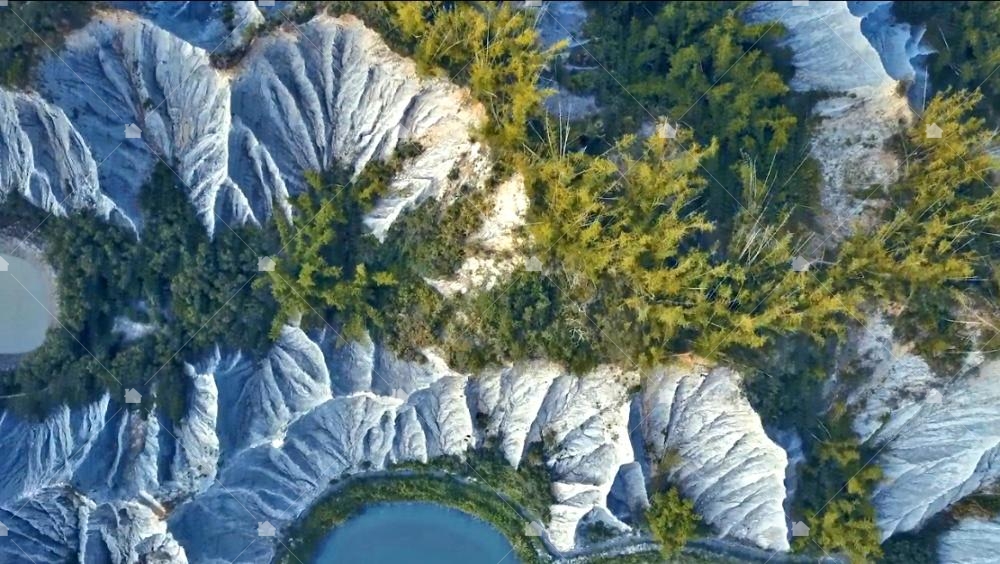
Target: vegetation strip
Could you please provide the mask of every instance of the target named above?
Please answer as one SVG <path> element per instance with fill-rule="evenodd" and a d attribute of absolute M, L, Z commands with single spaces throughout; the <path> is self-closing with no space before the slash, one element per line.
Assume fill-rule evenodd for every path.
<path fill-rule="evenodd" d="M 892 147 L 905 164 L 901 179 L 880 195 L 885 213 L 872 231 L 859 231 L 807 272 L 789 268 L 809 228 L 819 178 L 808 157 L 808 98 L 790 93 L 788 55 L 776 46 L 784 30 L 743 24 L 745 3 L 587 3 L 593 12 L 588 49 L 566 53 L 567 65 L 552 60 L 559 49 L 541 50 L 532 16 L 505 5 L 439 2 L 303 2 L 290 17 L 301 22 L 320 11 L 356 14 L 429 77 L 446 77 L 467 87 L 488 116 L 478 134 L 497 158 L 489 187 L 519 171 L 531 203 L 528 226 L 542 271 L 515 271 L 510 287 L 444 300 L 423 279 L 452 272 L 468 254 L 468 238 L 477 228 L 475 187 L 465 187 L 456 209 L 429 203 L 403 218 L 378 246 L 360 228 L 360 219 L 415 147 L 400 146 L 394 159 L 373 163 L 353 182 L 336 166 L 308 173 L 309 189 L 294 198 L 295 218 L 325 212 L 319 227 L 277 217 L 263 229 L 224 230 L 209 240 L 171 172 L 159 166 L 141 193 L 143 238 L 85 214 L 50 219 L 41 231 L 48 259 L 59 275 L 61 321 L 74 335 L 57 330 L 14 371 L 0 375 L 0 395 L 13 395 L 5 404 L 40 417 L 59 404 L 79 405 L 117 387 L 103 367 L 143 392 L 146 409 L 155 387 L 158 407 L 176 420 L 185 414 L 188 382 L 178 350 L 193 359 L 215 345 L 263 356 L 283 322 L 302 315 L 306 330 L 334 322 L 349 340 L 366 332 L 413 358 L 427 345 L 441 346 L 453 368 L 473 372 L 487 366 L 545 357 L 581 371 L 602 362 L 654 366 L 686 353 L 748 367 L 748 396 L 768 423 L 789 423 L 809 437 L 802 474 L 809 478 L 792 511 L 811 527 L 810 542 L 797 541 L 796 550 L 841 552 L 857 562 L 878 559 L 882 551 L 870 496 L 880 474 L 850 428 L 851 414 L 841 405 L 822 405 L 825 371 L 790 369 L 833 349 L 870 306 L 895 312 L 894 324 L 941 375 L 952 376 L 973 326 L 983 343 L 996 337 L 1000 250 L 992 241 L 1000 228 L 1000 197 L 989 187 L 996 163 L 984 149 L 992 135 L 981 115 L 993 115 L 998 74 L 983 73 L 996 50 L 993 42 L 971 34 L 954 42 L 964 47 L 937 56 L 931 72 L 944 77 L 954 65 L 963 72 L 938 84 L 987 91 L 945 90 L 934 97 L 916 123 L 893 140 Z M 544 113 L 539 78 L 549 73 L 569 89 L 596 91 L 600 110 L 592 125 L 570 137 Z M 922 4 L 900 9 L 906 16 L 950 29 L 998 13 L 966 3 L 949 15 L 929 11 Z M 4 84 L 23 86 L 44 45 L 0 44 L 13 61 Z M 111 330 L 121 314 L 155 327 L 154 333 L 129 341 Z M 45 215 L 13 198 L 2 212 L 30 226 Z M 606 73 L 571 72 L 573 64 L 593 60 L 622 70 L 612 83 Z M 75 10 L 65 23 L 38 22 L 52 40 L 86 19 Z M 276 252 L 275 276 L 257 277 L 256 257 Z M 34 4 L 20 3 L 0 23 L 9 27 Z M 631 134 L 648 125 L 655 134 L 642 141 Z M 676 125 L 676 136 L 655 135 L 663 124 Z M 982 316 L 969 323 L 955 317 L 966 310 Z M 942 138 L 927 138 L 931 124 L 944 132 Z"/>

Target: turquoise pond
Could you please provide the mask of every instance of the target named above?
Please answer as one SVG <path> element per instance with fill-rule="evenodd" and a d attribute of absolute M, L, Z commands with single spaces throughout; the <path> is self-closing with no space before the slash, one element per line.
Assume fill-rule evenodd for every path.
<path fill-rule="evenodd" d="M 48 312 L 54 310 L 51 304 L 52 291 L 44 273 L 38 266 L 20 258 L 5 254 L 0 254 L 0 354 L 15 354 L 28 352 L 40 346 L 45 338 L 46 332 L 52 320 Z"/>
<path fill-rule="evenodd" d="M 367 564 L 519 564 L 510 544 L 501 533 L 487 523 L 457 510 L 430 503 L 387 503 L 374 505 L 332 531 L 322 544 L 313 564 L 352 564 L 362 562 Z"/>

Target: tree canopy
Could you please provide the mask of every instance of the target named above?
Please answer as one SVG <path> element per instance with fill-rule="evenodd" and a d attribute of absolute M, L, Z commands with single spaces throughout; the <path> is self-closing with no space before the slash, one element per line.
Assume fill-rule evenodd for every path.
<path fill-rule="evenodd" d="M 651 532 L 660 545 L 663 556 L 668 558 L 676 554 L 696 532 L 700 517 L 695 513 L 693 502 L 682 497 L 676 488 L 671 488 L 663 492 L 658 492 L 652 496 L 649 508 L 646 513 L 646 519 Z"/>
<path fill-rule="evenodd" d="M 786 82 L 792 71 L 778 66 L 788 56 L 776 46 L 784 31 L 779 24 L 746 24 L 741 17 L 746 2 L 586 2 L 591 16 L 584 28 L 590 42 L 576 50 L 570 62 L 592 70 L 571 72 L 564 80 L 571 88 L 596 95 L 600 109 L 597 123 L 586 131 L 586 136 L 604 140 L 590 148 L 601 150 L 613 145 L 619 136 L 647 127 L 662 117 L 691 129 L 695 140 L 705 146 L 715 143 L 719 148 L 700 163 L 707 187 L 703 194 L 706 215 L 719 227 L 713 236 L 725 239 L 729 232 L 729 220 L 740 207 L 740 168 L 747 156 L 769 163 L 770 175 L 783 180 L 771 196 L 777 209 L 795 206 L 796 219 L 806 218 L 818 192 L 818 165 L 808 157 L 808 134 L 805 121 L 799 117 L 810 105 L 808 96 L 792 94 Z"/>
<path fill-rule="evenodd" d="M 170 416 L 180 417 L 185 410 L 188 377 L 183 374 L 183 359 L 202 354 L 216 345 L 241 349 L 252 355 L 262 353 L 269 342 L 267 328 L 276 311 L 268 293 L 250 289 L 250 281 L 256 276 L 257 252 L 248 245 L 264 250 L 269 246 L 265 234 L 253 228 L 228 229 L 210 240 L 172 171 L 160 163 L 140 192 L 140 207 L 144 221 L 141 240 L 124 227 L 106 223 L 84 213 L 45 219 L 39 210 L 28 211 L 24 224 L 39 225 L 47 259 L 57 273 L 60 307 L 60 324 L 51 329 L 44 344 L 26 357 L 13 372 L 0 374 L 2 394 L 25 394 L 12 400 L 11 404 L 25 413 L 41 416 L 56 404 L 89 401 L 108 389 L 119 399 L 127 388 L 139 389 L 148 408 L 154 395 Z M 151 325 L 153 332 L 131 342 L 114 331 L 115 319 L 121 316 Z M 14 204 L 19 208 L 29 208 L 28 204 Z"/>

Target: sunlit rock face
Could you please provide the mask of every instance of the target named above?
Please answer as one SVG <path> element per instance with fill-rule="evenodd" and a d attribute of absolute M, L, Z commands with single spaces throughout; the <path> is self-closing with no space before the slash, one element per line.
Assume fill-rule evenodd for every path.
<path fill-rule="evenodd" d="M 213 373 L 201 371 L 190 365 L 185 365 L 185 371 L 191 382 L 192 392 L 186 417 L 175 430 L 172 466 L 175 470 L 169 478 L 169 483 L 181 491 L 195 491 L 205 487 L 215 480 L 220 452 L 220 444 L 217 431 L 218 423 L 218 393 L 217 384 Z M 210 361 L 209 366 L 212 371 L 219 365 Z"/>
<path fill-rule="evenodd" d="M 788 532 L 784 513 L 786 453 L 766 435 L 760 420 L 740 390 L 739 375 L 726 368 L 707 369 L 695 366 L 660 369 L 649 376 L 641 397 L 643 437 L 654 465 L 680 487 L 683 494 L 694 501 L 696 511 L 723 536 L 747 541 L 764 548 L 785 551 L 789 549 Z"/>
<path fill-rule="evenodd" d="M 1000 553 L 1000 523 L 996 520 L 975 519 L 970 518 L 962 520 L 955 528 L 941 535 L 938 542 L 938 553 L 939 561 L 943 564 L 990 564 L 996 561 L 996 555 Z"/>
<path fill-rule="evenodd" d="M 59 408 L 41 423 L 35 424 L 23 422 L 6 412 L 0 412 L 0 436 L 6 449 L 20 455 L 0 457 L 0 500 L 15 500 L 30 496 L 55 483 L 66 482 L 87 456 L 94 442 L 104 429 L 106 420 L 110 415 L 110 399 L 106 396 L 99 401 L 79 409 Z"/>
<path fill-rule="evenodd" d="M 933 48 L 923 40 L 926 29 L 922 26 L 913 26 L 904 22 L 897 22 L 892 12 L 893 1 L 881 0 L 877 1 L 847 1 L 851 13 L 861 18 L 861 28 L 862 32 L 879 54 L 883 68 L 893 79 L 911 82 L 910 97 L 915 107 L 922 107 L 925 95 L 930 85 L 926 84 L 927 73 L 924 64 L 926 56 L 934 52 Z"/>
<path fill-rule="evenodd" d="M 895 412 L 883 428 L 884 432 L 870 442 L 876 446 L 886 445 L 877 460 L 884 473 L 884 480 L 875 490 L 873 498 L 878 514 L 878 521 L 885 537 L 893 533 L 916 529 L 937 513 L 980 488 L 994 484 L 1000 474 L 1000 411 L 996 407 L 1000 398 L 1000 364 L 990 362 L 941 390 L 942 402 L 914 402 Z"/>
<path fill-rule="evenodd" d="M 344 21 L 321 17 L 299 27 L 300 34 L 279 34 L 263 39 L 244 62 L 232 86 L 234 136 L 230 143 L 230 169 L 247 173 L 235 179 L 250 201 L 268 203 L 265 196 L 302 190 L 304 170 L 326 168 L 336 162 L 347 163 L 358 173 L 369 160 L 388 157 L 400 141 L 420 140 L 426 149 L 395 181 L 393 195 L 383 200 L 367 219 L 367 223 L 379 238 L 402 210 L 427 197 L 440 194 L 450 170 L 468 168 L 480 148 L 469 140 L 470 131 L 479 121 L 465 92 L 442 80 L 418 80 L 413 63 L 392 53 L 378 36 L 354 20 Z M 281 172 L 278 179 L 269 178 L 268 167 L 273 162 Z M 258 146 L 267 152 L 258 155 Z"/>
<path fill-rule="evenodd" d="M 39 89 L 44 97 L 63 110 L 86 141 L 92 159 L 102 164 L 98 171 L 101 189 L 134 221 L 139 222 L 137 192 L 160 157 L 191 190 L 191 198 L 202 221 L 211 229 L 215 225 L 211 207 L 205 208 L 227 178 L 225 144 L 228 133 L 228 95 L 222 77 L 209 65 L 208 54 L 144 20 L 124 12 L 115 12 L 98 18 L 67 38 L 66 47 L 58 58 L 51 58 L 42 68 Z M 124 128 L 133 123 L 143 131 L 140 139 L 127 139 Z"/>
<path fill-rule="evenodd" d="M 529 433 L 543 403 L 547 392 L 552 383 L 562 372 L 557 365 L 540 362 L 483 373 L 475 382 L 477 389 L 477 411 L 487 416 L 485 436 L 495 438 L 508 461 L 515 466 L 519 464 L 524 454 Z"/>
<path fill-rule="evenodd" d="M 56 489 L 48 489 L 36 492 L 29 498 L 0 503 L 0 521 L 8 527 L 7 537 L 0 544 L 0 561 L 26 563 L 31 561 L 58 562 L 72 561 L 78 553 L 80 531 L 89 510 L 86 506 L 86 502 L 67 492 Z"/>
<path fill-rule="evenodd" d="M 98 179 L 98 164 L 91 156 L 91 150 L 62 110 L 34 94 L 13 93 L 0 90 L 0 202 L 14 193 L 48 212 L 62 216 L 73 210 L 89 210 L 106 220 L 113 215 L 124 218 L 117 204 L 102 191 Z"/>
<path fill-rule="evenodd" d="M 393 181 L 391 191 L 364 220 L 380 239 L 401 211 L 464 182 L 479 183 L 489 166 L 481 146 L 469 139 L 482 111 L 470 102 L 465 91 L 442 80 L 418 78 L 414 64 L 391 52 L 377 36 L 355 19 L 323 17 L 259 40 L 236 69 L 218 71 L 210 62 L 209 52 L 130 12 L 105 12 L 81 30 L 70 35 L 59 57 L 52 57 L 40 68 L 39 96 L 0 92 L 0 177 L 3 194 L 15 191 L 46 210 L 62 213 L 87 208 L 141 230 L 137 194 L 156 163 L 161 161 L 180 178 L 201 221 L 211 234 L 218 228 L 266 221 L 275 208 L 290 214 L 288 197 L 304 189 L 303 171 L 325 169 L 339 163 L 357 174 L 370 160 L 388 158 L 400 142 L 418 141 L 426 148 Z M 127 137 L 126 126 L 138 127 L 138 138 Z"/>
<path fill-rule="evenodd" d="M 247 31 L 251 26 L 262 24 L 265 20 L 264 14 L 255 1 L 115 1 L 110 3 L 117 8 L 133 11 L 152 21 L 158 26 L 194 45 L 211 53 L 225 53 L 244 44 Z"/>
<path fill-rule="evenodd" d="M 833 92 L 843 92 L 860 87 L 879 86 L 892 80 L 881 64 L 878 52 L 861 32 L 861 19 L 850 12 L 847 2 L 811 2 L 805 6 L 793 6 L 791 1 L 776 1 L 772 2 L 759 2 L 749 11 L 748 18 L 756 22 L 780 22 L 788 31 L 784 43 L 793 50 L 793 61 L 796 71 L 791 83 L 794 89 L 802 91 L 815 90 Z"/>
<path fill-rule="evenodd" d="M 592 373 L 581 376 L 562 374 L 550 385 L 533 426 L 531 438 L 542 441 L 544 454 L 552 476 L 552 490 L 557 502 L 551 509 L 550 538 L 562 550 L 573 547 L 577 525 L 594 507 L 604 507 L 620 465 L 634 461 L 634 456 L 628 434 L 628 398 L 626 392 L 628 382 L 635 377 L 610 367 L 599 367 Z"/>
<path fill-rule="evenodd" d="M 155 418 L 144 422 L 137 414 L 126 413 L 105 398 L 78 411 L 57 413 L 40 423 L 15 423 L 7 413 L 1 414 L 6 423 L 0 430 L 2 441 L 24 455 L 7 458 L 27 460 L 37 475 L 23 469 L 12 469 L 4 477 L 36 479 L 29 489 L 15 494 L 9 481 L 0 502 L 0 522 L 6 526 L 6 536 L 0 544 L 0 562 L 57 562 L 72 561 L 132 563 L 159 555 L 169 556 L 168 562 L 187 563 L 184 550 L 167 530 L 162 508 L 151 495 L 161 489 L 157 482 L 157 472 L 172 469 L 159 467 L 160 443 L 155 439 L 161 428 Z M 67 421 L 83 433 L 65 434 Z M 24 438 L 31 439 L 31 446 L 16 446 Z"/>
<path fill-rule="evenodd" d="M 1000 475 L 997 463 L 1000 458 L 1000 412 L 995 407 L 1000 399 L 1000 365 L 993 361 L 966 368 L 954 375 L 935 375 L 924 361 L 894 341 L 891 329 L 877 316 L 855 346 L 860 364 L 857 368 L 870 375 L 865 384 L 849 397 L 848 402 L 857 412 L 854 427 L 860 438 L 879 452 L 876 462 L 882 469 L 884 478 L 874 491 L 873 500 L 883 537 L 920 528 L 932 517 L 960 499 L 984 487 L 994 484 Z"/>
<path fill-rule="evenodd" d="M 310 396 L 321 402 L 282 429 L 279 425 L 230 457 L 224 454 L 218 484 L 206 489 L 172 515 L 170 528 L 194 561 L 212 561 L 243 549 L 256 535 L 256 523 L 266 520 L 280 528 L 311 505 L 334 478 L 362 471 L 380 469 L 393 462 L 431 459 L 444 455 L 461 455 L 486 440 L 500 444 L 512 465 L 520 464 L 526 443 L 542 441 L 544 457 L 553 474 L 556 501 L 546 535 L 562 550 L 574 547 L 576 526 L 589 511 L 602 507 L 620 466 L 633 460 L 626 427 L 628 403 L 624 387 L 610 372 L 576 377 L 544 362 L 506 368 L 471 382 L 467 376 L 454 372 L 430 352 L 426 363 L 401 361 L 378 344 L 351 346 L 349 352 L 341 350 L 329 366 L 350 368 L 333 372 L 327 387 Z M 262 412 L 262 407 L 283 403 L 285 395 L 277 390 L 308 389 L 315 380 L 314 375 L 295 369 L 274 370 L 272 362 L 271 374 L 277 374 L 269 398 L 263 394 L 244 395 L 245 403 L 220 402 L 220 419 L 226 420 L 226 412 Z M 267 543 L 254 543 L 241 558 L 254 561 L 269 557 L 275 548 Z M 299 351 L 317 347 L 332 350 L 324 335 L 317 335 L 313 346 L 301 340 Z M 232 515 L 229 519 L 206 530 L 205 519 L 212 514 Z M 255 376 L 230 376 L 216 371 L 217 378 L 248 381 Z M 330 388 L 351 390 L 329 398 Z M 475 420 L 485 421 L 485 428 L 475 429 Z M 364 390 L 357 384 L 370 381 Z M 358 377 L 367 366 L 368 375 Z"/>

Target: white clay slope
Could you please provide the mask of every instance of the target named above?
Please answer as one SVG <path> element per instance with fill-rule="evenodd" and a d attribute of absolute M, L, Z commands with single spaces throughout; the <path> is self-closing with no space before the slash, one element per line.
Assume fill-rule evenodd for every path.
<path fill-rule="evenodd" d="M 846 2 L 811 2 L 806 6 L 792 6 L 791 1 L 758 2 L 749 13 L 750 20 L 764 24 L 777 20 L 788 29 L 784 44 L 792 49 L 795 74 L 791 82 L 792 88 L 799 91 L 814 91 L 834 94 L 817 103 L 812 112 L 821 120 L 813 139 L 810 154 L 819 164 L 823 180 L 820 196 L 822 208 L 819 218 L 822 230 L 814 239 L 812 252 L 819 252 L 821 246 L 832 246 L 852 232 L 858 222 L 864 227 L 873 223 L 875 203 L 884 193 L 885 186 L 898 178 L 898 160 L 883 145 L 911 116 L 905 97 L 897 93 L 897 83 L 884 70 L 878 53 L 861 32 L 862 20 L 850 12 Z M 795 179 L 778 179 L 779 185 Z"/>
<path fill-rule="evenodd" d="M 783 503 L 786 495 L 784 477 L 788 462 L 786 453 L 766 435 L 759 419 L 739 389 L 739 375 L 726 368 L 707 369 L 696 366 L 658 370 L 649 375 L 642 396 L 643 415 L 642 429 L 652 462 L 678 484 L 683 494 L 694 501 L 696 511 L 723 536 L 744 540 L 765 548 L 787 551 L 789 547 Z"/>
<path fill-rule="evenodd" d="M 255 541 L 257 523 L 266 520 L 280 529 L 308 508 L 335 479 L 347 474 L 380 469 L 393 462 L 463 454 L 469 447 L 496 442 L 512 464 L 519 464 L 529 443 L 541 442 L 543 458 L 552 475 L 555 501 L 545 535 L 560 551 L 574 548 L 578 537 L 578 523 L 594 511 L 621 528 L 605 507 L 618 473 L 638 470 L 629 436 L 629 387 L 636 376 L 606 367 L 575 377 L 548 363 L 527 363 L 470 378 L 452 371 L 431 354 L 429 363 L 403 362 L 379 345 L 353 345 L 350 351 L 335 348 L 330 334 L 309 335 L 288 326 L 268 356 L 255 364 L 239 354 L 216 354 L 187 370 L 193 384 L 188 416 L 175 427 L 153 419 L 144 423 L 109 408 L 106 400 L 83 412 L 97 414 L 79 438 L 59 449 L 75 412 L 54 415 L 41 424 L 9 422 L 0 427 L 4 444 L 31 443 L 29 460 L 42 460 L 44 468 L 62 465 L 70 451 L 95 452 L 86 465 L 83 457 L 71 458 L 65 473 L 36 476 L 33 467 L 12 466 L 5 474 L 10 486 L 0 504 L 6 512 L 1 518 L 16 533 L 39 539 L 37 551 L 71 550 L 78 537 L 89 535 L 89 545 L 76 548 L 93 555 L 105 544 L 180 543 L 191 562 L 228 562 L 246 548 L 236 561 L 255 562 L 273 557 L 275 544 Z M 755 415 L 738 391 L 737 376 L 722 369 L 707 377 L 691 375 L 668 398 L 662 391 L 668 376 L 656 378 L 642 401 L 649 415 L 641 426 L 658 454 L 663 450 L 656 437 L 666 437 L 666 447 L 679 449 L 686 464 L 675 476 L 706 518 L 724 536 L 787 550 L 781 505 L 783 501 L 784 452 L 766 438 Z M 149 535 L 132 535 L 139 523 L 78 522 L 64 499 L 51 497 L 65 481 L 78 485 L 77 497 L 97 511 L 113 503 L 135 502 L 157 513 L 161 505 L 175 505 L 164 526 L 141 526 Z M 17 509 L 27 499 L 30 507 L 47 507 L 41 514 Z M 112 482 L 97 480 L 106 471 Z M 675 417 L 661 419 L 664 409 Z M 116 470 L 106 470 L 111 459 Z"/>
<path fill-rule="evenodd" d="M 940 564 L 994 564 L 997 560 L 997 556 L 1000 552 L 1000 521 L 980 519 L 965 519 L 955 528 L 940 536 L 938 546 L 938 555 Z"/>
<path fill-rule="evenodd" d="M 872 494 L 883 539 L 895 533 L 918 529 L 932 517 L 976 490 L 996 483 L 1000 475 L 997 469 L 1000 458 L 1000 411 L 996 407 L 1000 401 L 1000 365 L 990 361 L 957 377 L 935 376 L 923 361 L 891 341 L 891 332 L 883 331 L 883 325 L 874 323 L 870 339 L 862 338 L 859 348 L 870 352 L 861 356 L 864 367 L 873 371 L 868 384 L 854 393 L 849 400 L 858 412 L 854 427 L 862 440 L 879 451 L 877 462 L 885 476 Z M 867 343 L 877 336 L 889 341 L 889 347 Z"/>
<path fill-rule="evenodd" d="M 39 89 L 44 98 L 0 92 L 0 174 L 2 193 L 17 191 L 42 208 L 62 214 L 70 210 L 95 209 L 104 218 L 119 210 L 124 223 L 141 227 L 137 194 L 160 159 L 179 176 L 202 223 L 210 233 L 226 226 L 265 222 L 275 207 L 289 214 L 288 196 L 303 189 L 303 172 L 344 164 L 358 173 L 369 160 L 387 158 L 401 141 L 419 141 L 426 149 L 393 180 L 391 192 L 365 220 L 379 238 L 400 212 L 425 198 L 441 196 L 449 187 L 467 181 L 478 184 L 487 163 L 470 134 L 480 117 L 465 91 L 442 80 L 418 78 L 414 64 L 391 52 L 377 36 L 355 19 L 319 17 L 290 33 L 282 31 L 258 41 L 239 67 L 227 72 L 212 68 L 207 52 L 128 12 L 108 12 L 67 38 L 65 50 L 42 65 Z M 125 127 L 134 123 L 141 131 L 140 139 L 126 139 Z"/>
<path fill-rule="evenodd" d="M 267 520 L 280 529 L 313 504 L 332 479 L 398 462 L 461 454 L 486 441 L 499 443 L 509 462 L 517 465 L 531 443 L 541 443 L 556 500 L 545 534 L 556 549 L 573 549 L 579 538 L 578 524 L 590 514 L 624 528 L 605 508 L 617 480 L 630 505 L 641 509 L 642 476 L 630 438 L 628 392 L 637 376 L 604 366 L 587 375 L 572 375 L 549 363 L 525 363 L 469 379 L 430 354 L 428 363 L 401 362 L 381 344 L 368 341 L 336 349 L 333 335 L 286 327 L 268 354 L 257 362 L 237 351 L 216 353 L 185 366 L 192 385 L 188 414 L 177 424 L 129 412 L 108 397 L 77 410 L 61 409 L 40 423 L 27 423 L 0 411 L 0 442 L 19 455 L 0 459 L 0 518 L 26 553 L 0 542 L 0 561 L 63 560 L 130 562 L 160 554 L 175 562 L 259 562 L 273 557 L 277 544 L 259 541 L 257 523 Z M 294 33 L 281 32 L 257 42 L 239 68 L 223 73 L 209 66 L 207 53 L 134 15 L 111 11 L 67 39 L 66 51 L 43 67 L 39 96 L 0 92 L 0 174 L 5 187 L 58 214 L 87 208 L 142 231 L 136 196 L 160 157 L 183 179 L 199 217 L 210 233 L 234 223 L 261 223 L 276 209 L 288 212 L 287 196 L 301 190 L 303 171 L 345 161 L 357 172 L 371 159 L 387 157 L 401 140 L 420 140 L 427 149 L 394 180 L 392 193 L 365 220 L 376 235 L 383 235 L 400 212 L 424 198 L 444 195 L 453 184 L 480 180 L 489 162 L 468 134 L 479 118 L 463 91 L 443 81 L 418 79 L 413 64 L 391 53 L 375 34 L 351 19 L 317 18 Z M 650 441 L 684 451 L 676 476 L 710 524 L 724 536 L 780 550 L 788 549 L 782 513 L 785 454 L 764 435 L 760 422 L 738 390 L 738 376 L 728 371 L 685 375 L 671 369 L 656 379 L 641 403 L 651 416 L 640 425 Z M 142 139 L 124 139 L 124 127 L 133 122 L 142 129 Z M 511 231 L 505 227 L 485 241 L 505 241 Z M 685 417 L 657 419 L 663 409 Z"/>

